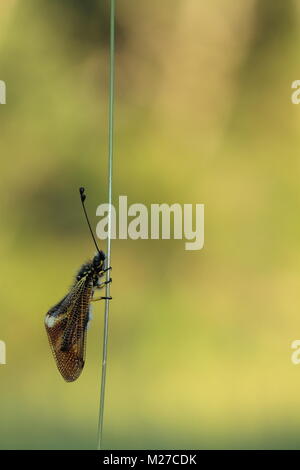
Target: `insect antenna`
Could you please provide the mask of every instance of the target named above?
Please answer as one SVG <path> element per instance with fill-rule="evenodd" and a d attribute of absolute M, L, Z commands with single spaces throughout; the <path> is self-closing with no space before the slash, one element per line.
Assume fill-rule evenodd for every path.
<path fill-rule="evenodd" d="M 100 251 L 93 233 L 90 223 L 87 213 L 85 205 L 85 203 L 84 203 L 86 198 L 85 189 L 84 187 L 80 187 L 79 190 L 81 201 L 83 209 L 87 223 L 89 227 L 90 232 L 92 236 L 95 246 L 98 252 L 99 254 L 100 252 Z"/>

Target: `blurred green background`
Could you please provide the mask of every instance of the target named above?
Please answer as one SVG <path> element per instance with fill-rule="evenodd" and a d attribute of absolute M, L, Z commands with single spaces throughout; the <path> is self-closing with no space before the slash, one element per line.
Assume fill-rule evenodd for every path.
<path fill-rule="evenodd" d="M 127 194 L 129 203 L 205 203 L 205 248 L 199 252 L 184 251 L 184 241 L 115 240 L 112 247 L 113 277 L 104 440 L 105 448 L 300 448 L 300 367 L 291 363 L 291 342 L 300 337 L 300 156 L 300 107 L 291 104 L 291 82 L 299 78 L 300 11 L 298 2 L 287 0 L 219 0 L 209 3 L 196 0 L 117 0 L 116 111 L 114 197 Z M 95 304 L 93 324 L 88 333 L 87 362 L 81 378 L 71 385 L 64 382 L 55 367 L 43 325 L 45 312 L 65 294 L 77 269 L 94 251 L 80 207 L 78 186 L 88 187 L 88 205 L 95 228 L 95 207 L 107 199 L 107 124 L 109 1 L 51 0 L 8 0 L 0 2 L 0 79 L 7 83 L 7 104 L 0 107 L 1 191 L 1 275 L 0 338 L 7 344 L 7 365 L 0 367 L 0 447 L 6 449 L 95 449 L 97 428 L 104 305 Z"/>

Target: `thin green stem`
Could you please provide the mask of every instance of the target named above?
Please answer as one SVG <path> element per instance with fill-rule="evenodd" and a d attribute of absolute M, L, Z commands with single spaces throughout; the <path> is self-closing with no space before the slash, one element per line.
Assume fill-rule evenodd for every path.
<path fill-rule="evenodd" d="M 114 90 L 115 68 L 115 0 L 110 0 L 110 50 L 109 65 L 110 69 L 109 74 L 109 123 L 108 152 L 108 201 L 109 205 L 108 218 L 107 258 L 107 266 L 111 266 L 111 216 L 112 194 L 112 178 L 114 139 Z M 103 345 L 102 370 L 100 400 L 98 431 L 98 449 L 102 450 L 104 412 L 105 394 L 107 361 L 108 343 L 108 333 L 109 315 L 110 301 L 106 298 L 105 303 L 104 328 Z M 106 283 L 106 297 L 110 297 L 110 283 Z M 106 271 L 106 280 L 109 281 L 110 271 Z"/>

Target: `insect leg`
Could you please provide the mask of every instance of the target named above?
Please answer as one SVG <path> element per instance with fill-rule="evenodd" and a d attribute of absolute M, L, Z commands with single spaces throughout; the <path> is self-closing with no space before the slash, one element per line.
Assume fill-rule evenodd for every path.
<path fill-rule="evenodd" d="M 97 288 L 97 289 L 101 289 L 102 288 L 106 285 L 112 282 L 112 278 L 111 278 L 107 281 L 105 281 L 98 285 Z"/>
<path fill-rule="evenodd" d="M 93 302 L 105 299 L 110 300 L 112 300 L 112 297 L 111 296 L 107 297 L 108 296 L 104 296 L 90 300 Z"/>

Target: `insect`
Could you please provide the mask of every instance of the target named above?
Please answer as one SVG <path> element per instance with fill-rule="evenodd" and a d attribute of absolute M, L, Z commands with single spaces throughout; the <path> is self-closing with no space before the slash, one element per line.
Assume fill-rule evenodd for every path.
<path fill-rule="evenodd" d="M 91 314 L 91 302 L 104 299 L 110 300 L 112 297 L 105 297 L 93 298 L 95 290 L 103 288 L 106 284 L 112 282 L 111 277 L 109 280 L 100 282 L 104 275 L 111 268 L 106 266 L 106 257 L 104 252 L 99 249 L 92 231 L 91 227 L 84 203 L 86 197 L 84 188 L 80 188 L 80 193 L 81 201 L 84 212 L 97 252 L 93 259 L 82 265 L 77 274 L 75 280 L 68 293 L 54 306 L 48 311 L 45 317 L 45 326 L 49 341 L 58 369 L 65 381 L 70 382 L 75 381 L 80 375 L 84 367 L 87 329 Z"/>

